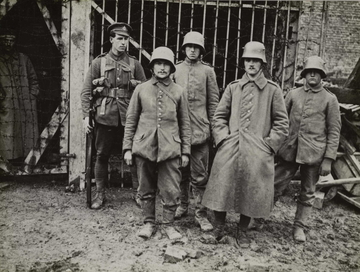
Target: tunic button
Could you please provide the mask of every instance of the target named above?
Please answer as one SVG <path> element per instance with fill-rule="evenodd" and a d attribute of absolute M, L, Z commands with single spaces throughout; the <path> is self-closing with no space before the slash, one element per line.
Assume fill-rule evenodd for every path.
<path fill-rule="evenodd" d="M 161 121 L 161 118 L 158 118 L 159 121 Z"/>
<path fill-rule="evenodd" d="M 117 79 L 118 80 L 120 80 L 119 76 Z"/>
<path fill-rule="evenodd" d="M 250 110 L 246 111 L 249 113 L 250 113 Z"/>
<path fill-rule="evenodd" d="M 160 124 L 158 124 L 158 127 L 160 127 Z"/>
<path fill-rule="evenodd" d="M 161 105 L 161 101 L 159 101 L 159 105 Z"/>
<path fill-rule="evenodd" d="M 160 116 L 161 116 L 161 113 L 157 114 Z"/>

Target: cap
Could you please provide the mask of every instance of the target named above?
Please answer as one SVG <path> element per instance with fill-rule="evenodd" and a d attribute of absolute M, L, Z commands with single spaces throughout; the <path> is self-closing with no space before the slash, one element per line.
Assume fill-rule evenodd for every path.
<path fill-rule="evenodd" d="M 1 25 L 0 30 L 0 36 L 12 36 L 16 37 L 16 32 L 15 30 L 11 28 L 3 27 Z"/>
<path fill-rule="evenodd" d="M 132 28 L 130 25 L 123 22 L 118 22 L 110 25 L 107 30 L 110 35 L 111 31 L 115 32 L 114 33 L 125 36 L 129 37 L 133 29 Z"/>

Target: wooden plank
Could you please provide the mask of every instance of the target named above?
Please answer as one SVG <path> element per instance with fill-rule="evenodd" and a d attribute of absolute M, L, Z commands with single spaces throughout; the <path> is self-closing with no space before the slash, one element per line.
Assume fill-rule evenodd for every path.
<path fill-rule="evenodd" d="M 25 164 L 25 169 L 24 169 L 26 173 L 30 173 L 32 172 L 32 168 L 37 164 L 49 143 L 52 138 L 55 134 L 61 124 L 67 116 L 68 115 L 68 111 L 64 113 L 59 106 L 55 111 L 50 121 L 44 129 L 39 137 L 38 141 L 37 146 L 32 148 L 26 158 L 24 162 Z"/>
<path fill-rule="evenodd" d="M 352 155 L 355 153 L 356 149 L 343 135 L 340 135 L 340 143 L 344 148 L 347 154 Z"/>
<path fill-rule="evenodd" d="M 89 64 L 90 42 L 91 19 L 91 3 L 88 1 L 70 1 L 71 12 L 70 13 L 70 44 L 69 44 L 71 55 L 71 60 L 69 68 L 69 83 L 70 89 L 69 93 L 70 107 L 69 129 L 70 130 L 69 135 L 69 153 L 76 154 L 76 159 L 70 160 L 69 163 L 69 183 L 74 180 L 80 177 L 80 189 L 84 189 L 85 158 L 85 134 L 83 126 L 82 109 L 81 105 L 80 92 L 82 89 L 84 80 Z"/>
<path fill-rule="evenodd" d="M 337 192 L 338 195 L 346 201 L 350 203 L 358 208 L 360 208 L 360 197 L 349 197 L 344 194 L 340 192 Z"/>
<path fill-rule="evenodd" d="M 316 188 L 317 187 L 321 188 L 326 187 L 339 185 L 346 184 L 359 184 L 360 182 L 360 177 L 355 177 L 357 178 L 353 178 L 337 179 L 337 180 L 321 182 L 316 184 Z"/>
<path fill-rule="evenodd" d="M 49 11 L 46 6 L 41 3 L 43 2 L 38 1 L 36 2 L 43 16 L 43 18 L 45 22 L 54 41 L 54 42 L 58 49 L 61 54 L 64 55 L 63 48 L 63 42 L 60 35 L 55 26 L 55 24 L 54 24 Z"/>

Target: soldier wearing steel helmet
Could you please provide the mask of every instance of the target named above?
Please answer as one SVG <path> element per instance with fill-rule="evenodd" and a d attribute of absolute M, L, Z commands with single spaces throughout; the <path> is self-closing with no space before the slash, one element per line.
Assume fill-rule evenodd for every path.
<path fill-rule="evenodd" d="M 91 205 L 91 209 L 99 209 L 103 206 L 105 194 L 105 184 L 108 174 L 108 163 L 110 155 L 114 146 L 115 142 L 122 142 L 127 108 L 134 89 L 138 84 L 146 80 L 145 74 L 140 62 L 126 52 L 128 46 L 130 34 L 132 30 L 131 26 L 125 23 L 120 22 L 112 24 L 108 28 L 108 32 L 110 37 L 111 49 L 108 53 L 102 54 L 92 61 L 91 65 L 87 73 L 81 95 L 81 99 L 84 122 L 84 126 L 86 133 L 90 133 L 93 129 L 89 122 L 89 112 L 92 98 L 95 109 L 95 146 L 96 150 L 95 175 L 97 194 Z M 132 171 L 133 179 L 137 179 L 136 172 Z"/>
<path fill-rule="evenodd" d="M 275 171 L 275 200 L 281 195 L 292 179 L 299 168 L 301 175 L 301 190 L 298 199 L 297 209 L 294 222 L 294 240 L 300 242 L 305 242 L 306 238 L 304 230 L 314 202 L 315 196 L 315 187 L 320 175 L 325 176 L 329 174 L 331 170 L 331 164 L 336 158 L 339 141 L 341 125 L 339 106 L 336 96 L 324 88 L 321 83 L 322 79 L 326 77 L 325 62 L 318 56 L 311 56 L 305 62 L 305 66 L 300 75 L 304 80 L 304 86 L 291 90 L 286 96 L 285 101 L 290 123 L 289 135 L 279 150 L 279 161 L 276 166 Z"/>
<path fill-rule="evenodd" d="M 173 226 L 175 212 L 180 202 L 180 193 L 181 167 L 186 167 L 189 161 L 191 129 L 186 96 L 182 87 L 171 80 L 170 74 L 175 72 L 174 55 L 168 47 L 157 47 L 152 54 L 149 65 L 153 75 L 150 80 L 137 86 L 131 99 L 126 118 L 125 134 L 123 148 L 125 162 L 129 165 L 136 163 L 139 180 L 139 191 L 144 218 L 144 225 L 138 234 L 142 238 L 150 238 L 156 230 L 155 213 L 155 202 L 158 189 L 159 190 L 163 207 L 162 224 L 164 230 L 171 240 L 183 237 Z"/>
<path fill-rule="evenodd" d="M 204 192 L 208 181 L 209 171 L 209 146 L 211 137 L 212 123 L 213 116 L 219 101 L 219 92 L 214 69 L 208 64 L 202 61 L 202 56 L 205 52 L 204 42 L 204 38 L 202 34 L 195 31 L 191 31 L 186 34 L 182 45 L 182 49 L 186 59 L 176 65 L 176 71 L 174 74 L 174 81 L 185 89 L 189 105 L 189 111 L 192 134 L 191 139 L 191 149 L 190 162 L 188 166 L 182 170 L 182 178 L 181 187 L 182 191 L 181 204 L 178 208 L 176 213 L 175 218 L 179 218 L 187 214 L 189 202 L 188 198 L 189 184 L 189 180 L 191 185 L 191 190 L 194 196 L 195 202 L 195 220 L 203 231 L 209 231 L 214 228 L 207 218 L 207 210 L 201 203 Z"/>
<path fill-rule="evenodd" d="M 214 115 L 213 137 L 217 147 L 217 151 L 202 203 L 214 211 L 215 218 L 213 236 L 218 240 L 224 236 L 225 219 L 227 212 L 234 211 L 240 214 L 239 228 L 236 236 L 242 241 L 247 241 L 246 231 L 251 218 L 263 218 L 269 216 L 272 208 L 274 187 L 274 156 L 288 133 L 288 119 L 282 91 L 277 84 L 265 78 L 263 69 L 266 62 L 264 45 L 259 42 L 249 42 L 245 45 L 242 57 L 245 73 L 241 79 L 231 82 L 226 88 Z"/>

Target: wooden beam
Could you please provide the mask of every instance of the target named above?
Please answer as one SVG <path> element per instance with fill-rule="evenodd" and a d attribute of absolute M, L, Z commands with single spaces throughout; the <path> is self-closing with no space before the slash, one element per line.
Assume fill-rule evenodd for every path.
<path fill-rule="evenodd" d="M 110 16 L 93 1 L 91 1 L 91 3 L 92 7 L 96 10 L 101 14 L 102 14 L 107 21 L 111 24 L 115 22 Z M 136 48 L 141 51 L 142 55 L 143 54 L 149 61 L 151 57 L 150 55 L 146 50 L 142 49 L 140 45 L 131 37 L 130 38 L 130 43 Z"/>
<path fill-rule="evenodd" d="M 63 54 L 64 56 L 63 42 L 60 35 L 55 26 L 55 24 L 54 24 L 49 11 L 46 6 L 41 3 L 43 2 L 37 1 L 37 4 L 45 22 L 54 41 L 54 42 L 58 49 L 62 56 Z"/>
<path fill-rule="evenodd" d="M 32 172 L 32 168 L 37 164 L 45 150 L 48 145 L 55 134 L 59 127 L 67 116 L 68 114 L 68 110 L 67 112 L 63 112 L 60 106 L 55 110 L 55 112 L 50 121 L 47 125 L 42 132 L 40 136 L 36 147 L 33 147 L 27 156 L 24 162 L 25 162 L 25 171 L 26 173 L 30 173 Z"/>
<path fill-rule="evenodd" d="M 331 181 L 318 183 L 317 182 L 316 187 L 320 188 L 332 186 L 347 184 L 359 184 L 360 182 L 360 177 L 355 177 L 357 178 L 351 178 L 339 179 Z"/>

